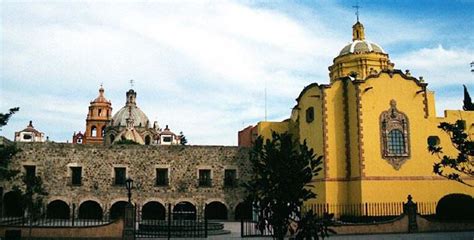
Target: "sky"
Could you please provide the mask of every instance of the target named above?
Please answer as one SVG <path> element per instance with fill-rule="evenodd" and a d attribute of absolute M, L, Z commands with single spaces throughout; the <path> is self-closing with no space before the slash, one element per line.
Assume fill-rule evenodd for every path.
<path fill-rule="evenodd" d="M 304 87 L 315 82 L 322 84 L 329 83 L 328 67 L 339 52 L 352 38 L 352 26 L 355 22 L 355 0 L 325 1 L 65 1 L 4 1 L 0 2 L 0 111 L 7 112 L 9 108 L 19 106 L 20 110 L 0 132 L 4 136 L 13 140 L 15 131 L 23 130 L 30 121 L 52 141 L 61 142 L 71 141 L 74 132 L 84 131 L 89 102 L 97 97 L 99 86 L 103 84 L 106 98 L 111 100 L 114 113 L 125 104 L 125 93 L 131 88 L 130 79 L 134 80 L 133 88 L 137 93 L 137 104 L 147 115 L 151 122 L 157 121 L 161 128 L 167 125 L 176 133 L 183 132 L 190 145 L 237 145 L 237 131 L 265 119 L 265 105 L 268 121 L 281 121 L 289 117 L 296 98 Z M 423 76 L 429 89 L 436 92 L 436 112 L 442 117 L 444 109 L 462 109 L 463 83 L 474 93 L 474 77 L 470 65 L 474 58 L 474 0 L 418 0 L 395 0 L 377 1 L 359 0 L 361 22 L 365 25 L 366 38 L 382 46 L 397 69 L 409 69 L 414 77 Z"/>

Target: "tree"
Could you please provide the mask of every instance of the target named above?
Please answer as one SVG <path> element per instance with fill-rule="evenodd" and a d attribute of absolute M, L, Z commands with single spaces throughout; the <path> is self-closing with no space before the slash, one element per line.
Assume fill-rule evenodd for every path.
<path fill-rule="evenodd" d="M 322 163 L 322 156 L 316 157 L 312 149 L 308 148 L 305 142 L 301 144 L 294 140 L 290 134 L 285 133 L 279 134 L 272 131 L 272 139 L 268 139 L 264 141 L 262 137 L 257 138 L 250 154 L 250 160 L 253 171 L 252 177 L 244 186 L 249 193 L 249 199 L 259 211 L 259 221 L 258 225 L 261 230 L 266 226 L 266 222 L 273 230 L 274 236 L 278 239 L 283 239 L 288 231 L 288 226 L 293 222 L 298 221 L 298 216 L 301 208 L 304 201 L 316 197 L 316 194 L 312 192 L 310 183 L 313 177 L 317 175 L 322 168 L 318 166 Z"/>
<path fill-rule="evenodd" d="M 5 113 L 0 113 L 0 131 L 3 126 L 7 125 L 8 121 L 12 115 L 18 111 L 19 111 L 19 107 L 17 107 L 9 109 L 9 112 L 4 114 Z"/>
<path fill-rule="evenodd" d="M 187 144 L 187 140 L 185 136 L 184 137 L 183 132 L 180 132 L 179 138 L 180 140 L 180 144 L 182 145 L 186 145 Z"/>
<path fill-rule="evenodd" d="M 43 205 L 43 199 L 48 193 L 44 190 L 41 178 L 38 176 L 31 176 L 25 175 L 21 178 L 22 186 L 14 186 L 12 190 L 19 193 L 21 197 L 21 205 L 26 209 L 27 216 L 30 221 L 30 237 L 31 235 L 31 228 L 34 220 L 40 216 Z M 0 181 L 13 179 L 21 171 L 9 169 L 9 164 L 14 155 L 20 151 L 14 143 L 9 143 L 5 142 L 0 145 Z M 0 129 L 7 124 L 11 116 L 19 110 L 19 107 L 9 109 L 9 112 L 4 114 L 0 112 Z"/>
<path fill-rule="evenodd" d="M 431 153 L 436 155 L 440 161 L 435 163 L 433 167 L 433 172 L 436 174 L 451 180 L 457 181 L 472 187 L 473 186 L 463 181 L 462 176 L 474 177 L 474 142 L 469 137 L 468 133 L 465 132 L 465 122 L 459 119 L 455 124 L 443 122 L 438 127 L 449 135 L 453 146 L 457 149 L 458 153 L 457 156 L 442 155 L 443 151 L 442 147 L 433 144 L 429 144 L 428 149 Z"/>
<path fill-rule="evenodd" d="M 5 139 L 5 142 L 1 143 L 0 144 L 0 181 L 9 180 L 11 179 L 18 174 L 19 171 L 9 169 L 9 167 L 8 167 L 12 157 L 19 151 L 15 144 L 8 144 Z M 10 108 L 8 113 L 0 113 L 0 129 L 7 124 L 11 116 L 18 111 L 20 111 L 18 107 L 14 108 Z"/>

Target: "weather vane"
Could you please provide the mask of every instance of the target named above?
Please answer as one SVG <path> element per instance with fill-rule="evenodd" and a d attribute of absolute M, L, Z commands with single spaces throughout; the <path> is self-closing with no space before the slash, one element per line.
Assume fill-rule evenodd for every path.
<path fill-rule="evenodd" d="M 356 9 L 356 13 L 355 14 L 357 18 L 357 22 L 359 22 L 359 10 L 361 7 L 359 5 L 358 1 L 356 1 L 356 5 L 355 6 L 351 6 Z"/>
<path fill-rule="evenodd" d="M 132 78 L 130 81 L 131 88 L 133 89 L 134 85 L 134 81 Z"/>

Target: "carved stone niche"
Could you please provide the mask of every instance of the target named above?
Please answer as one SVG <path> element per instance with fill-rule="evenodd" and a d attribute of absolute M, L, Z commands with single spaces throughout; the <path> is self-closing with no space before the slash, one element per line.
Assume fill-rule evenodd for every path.
<path fill-rule="evenodd" d="M 381 148 L 381 154 L 383 159 L 393 166 L 395 170 L 399 170 L 404 163 L 410 158 L 409 129 L 409 122 L 407 116 L 402 112 L 397 109 L 396 105 L 396 101 L 392 99 L 390 102 L 390 108 L 380 114 L 380 126 Z"/>

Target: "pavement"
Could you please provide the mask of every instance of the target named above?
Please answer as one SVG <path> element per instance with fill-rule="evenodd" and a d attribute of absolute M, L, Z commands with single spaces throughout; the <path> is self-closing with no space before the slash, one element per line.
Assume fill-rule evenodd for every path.
<path fill-rule="evenodd" d="M 419 233 L 391 234 L 380 234 L 358 235 L 333 235 L 325 239 L 331 240 L 335 239 L 336 240 L 474 240 L 474 231 L 470 231 L 468 232 L 441 232 Z M 241 238 L 240 233 L 240 222 L 224 222 L 224 230 L 230 230 L 231 234 L 212 236 L 210 236 L 206 239 L 213 240 L 226 240 L 228 239 L 233 240 L 237 239 L 250 240 L 269 240 L 274 238 L 268 237 L 263 237 Z M 172 238 L 175 239 L 183 240 L 191 238 Z M 151 238 L 141 238 L 138 240 L 148 240 Z"/>

